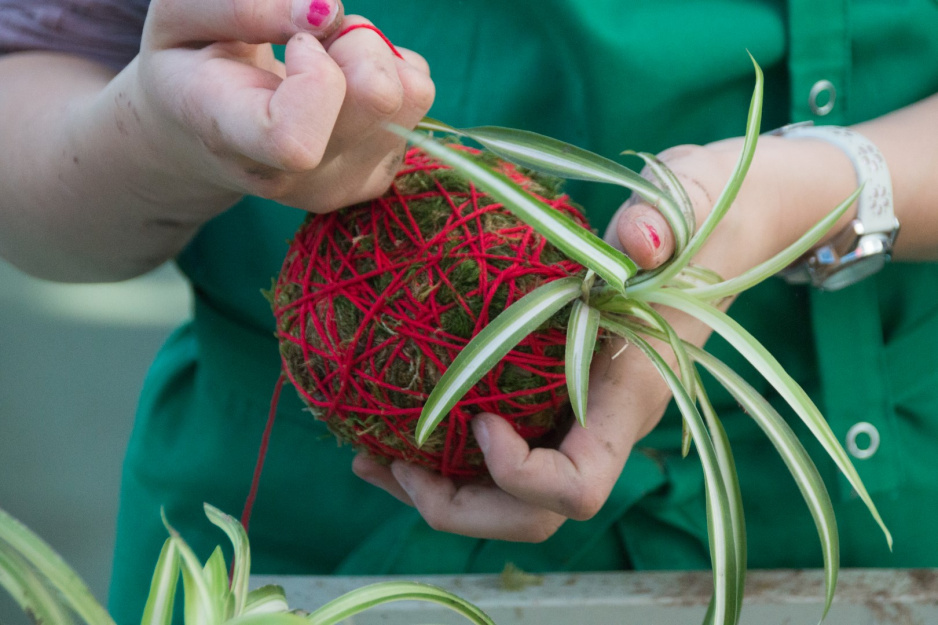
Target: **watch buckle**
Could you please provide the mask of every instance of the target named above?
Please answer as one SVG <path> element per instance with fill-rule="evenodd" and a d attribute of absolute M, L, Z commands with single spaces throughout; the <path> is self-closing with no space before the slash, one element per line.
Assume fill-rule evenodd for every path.
<path fill-rule="evenodd" d="M 779 274 L 783 279 L 792 284 L 809 284 L 822 290 L 832 291 L 841 289 L 876 273 L 890 260 L 893 247 L 899 228 L 898 220 L 894 220 L 893 227 L 888 230 L 866 233 L 862 222 L 858 219 L 853 219 L 846 227 L 825 244 L 813 249 Z"/>

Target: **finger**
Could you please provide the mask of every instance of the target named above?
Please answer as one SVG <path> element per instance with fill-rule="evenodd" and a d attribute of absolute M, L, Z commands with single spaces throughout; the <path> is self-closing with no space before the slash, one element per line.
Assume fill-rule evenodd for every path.
<path fill-rule="evenodd" d="M 553 535 L 566 519 L 562 516 L 546 510 L 536 508 L 495 487 L 478 484 L 463 485 L 457 488 L 451 480 L 401 461 L 395 461 L 391 467 L 392 472 L 429 525 L 435 529 L 467 536 L 521 542 L 541 542 Z"/>
<path fill-rule="evenodd" d="M 348 133 L 348 129 L 354 125 L 340 114 L 333 137 L 325 157 L 333 171 L 354 171 L 365 172 L 360 184 L 346 190 L 345 194 L 339 197 L 330 197 L 326 194 L 320 194 L 318 211 L 329 210 L 371 199 L 385 192 L 399 171 L 407 145 L 405 140 L 386 128 L 384 123 L 377 123 L 375 119 L 365 131 Z M 404 95 L 404 102 L 397 114 L 386 121 L 408 129 L 414 128 L 431 107 L 434 93 L 433 83 L 422 70 L 396 60 Z"/>
<path fill-rule="evenodd" d="M 194 2 L 187 0 L 153 0 L 144 33 L 144 44 L 157 48 L 167 48 L 195 44 L 203 45 L 207 42 L 236 40 L 248 43 L 286 43 L 295 33 L 306 32 L 324 39 L 331 35 L 341 24 L 344 17 L 344 9 L 341 0 L 201 0 Z"/>
<path fill-rule="evenodd" d="M 627 450 L 621 459 L 615 456 L 603 439 L 604 428 L 590 426 L 589 431 L 575 426 L 558 449 L 538 448 L 531 449 L 506 421 L 495 415 L 483 414 L 476 417 L 473 427 L 485 455 L 487 465 L 496 484 L 507 493 L 532 507 L 547 510 L 564 517 L 585 521 L 595 515 L 603 505 L 621 469 Z"/>
<path fill-rule="evenodd" d="M 431 75 L 429 63 L 423 56 L 406 48 L 398 47 L 396 49 L 401 55 L 406 63 L 413 68 L 421 72 L 427 76 Z"/>
<path fill-rule="evenodd" d="M 280 126 L 272 126 L 271 130 L 281 134 L 273 136 L 284 141 L 296 141 L 307 160 L 301 159 L 292 166 L 293 172 L 311 169 L 321 161 L 335 128 L 346 97 L 347 83 L 341 70 L 318 41 L 302 33 L 291 39 L 286 46 L 284 60 L 286 77 L 271 96 L 269 112 L 272 123 Z"/>
<path fill-rule="evenodd" d="M 292 38 L 286 47 L 285 78 L 229 59 L 219 58 L 203 63 L 196 63 L 184 87 L 183 117 L 192 125 L 211 151 L 221 154 L 236 154 L 275 170 L 293 172 L 307 171 L 317 166 L 321 161 L 344 99 L 345 83 L 341 72 L 319 43 L 309 34 L 301 33 Z"/>
<path fill-rule="evenodd" d="M 669 259 L 674 252 L 674 236 L 667 221 L 660 212 L 644 202 L 627 202 L 616 214 L 607 233 L 607 241 L 623 251 L 643 269 L 654 269 Z"/>
<path fill-rule="evenodd" d="M 390 467 L 379 463 L 365 452 L 361 452 L 353 459 L 352 470 L 355 475 L 367 482 L 386 491 L 403 503 L 414 507 L 414 503 L 392 473 Z"/>
<path fill-rule="evenodd" d="M 342 70 L 347 83 L 347 94 L 330 150 L 334 153 L 341 153 L 361 143 L 369 142 L 371 153 L 378 154 L 403 145 L 403 140 L 391 134 L 383 132 L 383 126 L 390 121 L 408 127 L 414 126 L 432 105 L 434 89 L 426 62 L 416 60 L 420 56 L 408 51 L 401 51 L 389 44 L 380 34 L 369 28 L 359 28 L 348 31 L 349 26 L 370 25 L 364 18 L 355 16 L 346 21 L 346 34 L 326 44 L 328 51 Z M 406 59 L 414 60 L 415 65 Z"/>
<path fill-rule="evenodd" d="M 398 171 L 407 142 L 385 128 L 387 122 L 413 129 L 431 107 L 435 92 L 426 61 L 411 51 L 396 48 L 374 29 L 368 20 L 354 15 L 348 19 L 342 33 L 324 44 L 342 70 L 347 84 L 346 96 L 320 170 L 347 178 L 353 172 L 359 184 L 316 191 L 316 206 L 301 206 L 316 212 L 324 212 L 379 196 L 387 189 Z M 288 203 L 297 203 L 287 198 Z"/>
<path fill-rule="evenodd" d="M 603 506 L 616 482 L 635 443 L 648 433 L 663 413 L 671 394 L 646 358 L 635 350 L 622 351 L 622 342 L 608 341 L 595 356 L 591 368 L 586 427 L 574 424 L 557 449 L 538 448 L 529 449 L 526 442 L 502 419 L 494 415 L 480 414 L 472 424 L 492 477 L 501 488 L 521 500 L 570 518 L 585 520 L 595 515 Z M 636 394 L 635 388 L 644 390 Z"/>

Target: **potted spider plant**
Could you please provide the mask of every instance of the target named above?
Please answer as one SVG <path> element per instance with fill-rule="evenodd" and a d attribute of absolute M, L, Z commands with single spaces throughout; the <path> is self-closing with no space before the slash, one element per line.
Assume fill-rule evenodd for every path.
<path fill-rule="evenodd" d="M 281 586 L 268 585 L 249 590 L 251 556 L 247 533 L 237 520 L 206 503 L 204 507 L 208 519 L 228 536 L 235 551 L 231 567 L 227 566 L 219 546 L 203 565 L 183 539 L 163 517 L 169 535 L 157 561 L 140 625 L 168 625 L 172 622 L 180 575 L 182 579 L 184 624 L 189 625 L 332 625 L 377 605 L 404 600 L 433 602 L 454 610 L 476 625 L 492 625 L 492 621 L 477 607 L 449 592 L 430 585 L 404 581 L 379 582 L 355 589 L 310 612 L 290 609 Z M 45 625 L 70 625 L 81 622 L 91 625 L 114 625 L 114 621 L 71 567 L 39 537 L 0 508 L 0 584 L 35 623 Z"/>

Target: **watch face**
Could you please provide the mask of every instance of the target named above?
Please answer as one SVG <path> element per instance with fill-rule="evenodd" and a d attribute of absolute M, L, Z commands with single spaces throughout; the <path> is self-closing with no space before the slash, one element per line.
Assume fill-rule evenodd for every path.
<path fill-rule="evenodd" d="M 816 254 L 809 266 L 813 284 L 824 290 L 837 290 L 853 284 L 881 270 L 890 257 L 890 241 L 882 235 L 874 234 L 860 237 L 852 248 L 838 253 L 828 246 L 822 253 Z"/>
<path fill-rule="evenodd" d="M 887 256 L 881 253 L 875 255 L 856 259 L 836 267 L 834 271 L 820 280 L 818 284 L 819 288 L 830 291 L 842 289 L 876 273 L 882 269 L 885 264 Z"/>
<path fill-rule="evenodd" d="M 822 290 L 833 291 L 853 284 L 881 270 L 890 259 L 893 246 L 898 230 L 898 221 L 889 232 L 876 232 L 864 234 L 861 221 L 854 219 L 845 229 L 835 235 L 828 243 L 817 248 L 807 254 L 805 260 L 797 262 L 780 272 L 781 277 L 792 284 L 809 284 Z"/>

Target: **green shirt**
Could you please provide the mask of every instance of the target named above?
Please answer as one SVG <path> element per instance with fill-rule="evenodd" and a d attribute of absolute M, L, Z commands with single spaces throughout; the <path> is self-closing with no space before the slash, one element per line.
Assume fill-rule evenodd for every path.
<path fill-rule="evenodd" d="M 374 20 L 394 42 L 423 54 L 430 61 L 438 95 L 431 115 L 457 126 L 492 124 L 528 128 L 614 156 L 626 148 L 654 152 L 681 143 L 702 143 L 743 133 L 754 78 L 748 50 L 767 73 L 764 130 L 798 119 L 845 125 L 878 116 L 938 92 L 938 3 L 934 0 L 865 0 L 817 3 L 800 0 L 717 0 L 700 2 L 620 0 L 411 1 L 361 0 L 348 7 Z M 203 558 L 226 539 L 202 515 L 203 500 L 238 515 L 248 492 L 279 364 L 271 313 L 261 292 L 277 273 L 302 212 L 249 197 L 205 227 L 178 260 L 196 293 L 195 318 L 170 337 L 147 378 L 125 466 L 112 593 L 112 611 L 119 622 L 136 622 L 165 533 L 159 507 Z M 529 571 L 709 568 L 702 476 L 697 458 L 680 459 L 680 420 L 672 410 L 631 456 L 605 508 L 590 522 L 568 522 L 546 543 L 530 545 L 472 539 L 431 531 L 414 511 L 351 475 L 352 449 L 340 448 L 287 387 L 283 394 L 250 527 L 255 573 L 363 574 L 496 572 L 509 561 Z M 831 491 L 840 524 L 843 566 L 938 566 L 933 524 L 938 510 L 938 484 L 933 467 L 938 447 L 938 266 L 894 264 L 873 278 L 837 293 L 821 293 L 771 280 L 740 297 L 730 310 L 813 396 L 842 442 L 857 422 L 871 423 L 881 437 L 875 455 L 854 462 L 894 535 L 896 548 L 891 553 L 869 514 L 816 445 L 808 444 Z M 754 423 L 718 388 L 711 391 L 732 441 L 744 494 L 751 567 L 820 567 L 821 554 L 813 521 L 782 461 Z M 610 186 L 571 184 L 568 189 L 600 230 L 625 196 Z M 715 338 L 707 347 L 741 372 L 778 407 L 784 404 L 739 356 Z M 813 114 L 808 94 L 823 79 L 837 90 L 833 110 L 825 116 Z"/>

